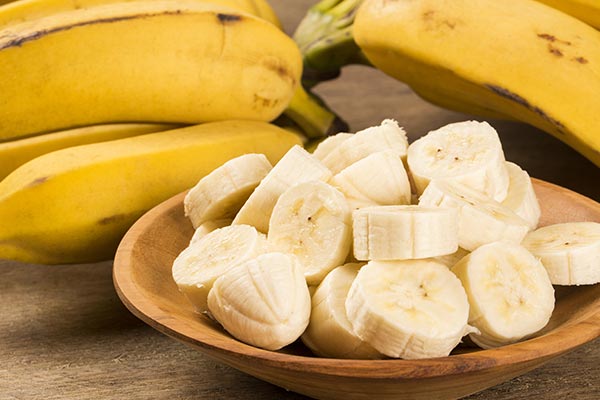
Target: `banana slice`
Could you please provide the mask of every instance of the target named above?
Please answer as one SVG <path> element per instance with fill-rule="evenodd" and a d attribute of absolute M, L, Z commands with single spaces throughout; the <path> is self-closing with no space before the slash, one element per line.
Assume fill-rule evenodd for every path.
<path fill-rule="evenodd" d="M 281 253 L 266 253 L 241 264 L 216 280 L 208 296 L 208 305 L 210 313 L 232 336 L 246 343 L 269 350 L 277 350 L 297 340 L 306 328 L 309 322 L 311 303 L 308 287 L 304 278 L 301 264 L 295 257 Z"/>
<path fill-rule="evenodd" d="M 233 224 L 246 224 L 254 226 L 260 231 L 266 233 L 269 227 L 269 221 L 275 205 L 280 195 L 289 188 L 297 184 L 310 181 L 328 181 L 331 177 L 331 172 L 315 157 L 296 144 L 287 152 L 260 183 L 234 218 Z"/>
<path fill-rule="evenodd" d="M 226 218 L 233 218 L 260 182 L 268 173 L 272 167 L 264 154 L 245 154 L 228 161 L 201 179 L 187 194 L 184 199 L 184 208 L 185 214 L 191 221 L 195 229 L 203 223 L 210 220 Z"/>
<path fill-rule="evenodd" d="M 292 254 L 298 257 L 304 268 L 305 277 L 309 285 L 315 285 L 321 282 L 327 273 L 337 266 L 342 265 L 348 255 L 351 243 L 351 213 L 344 195 L 333 187 L 323 182 L 314 181 L 300 184 L 289 189 L 281 195 L 274 208 L 269 227 L 268 242 L 273 250 Z"/>
<path fill-rule="evenodd" d="M 465 257 L 451 269 L 462 283 L 467 293 L 470 306 L 469 323 L 479 330 L 479 333 L 472 333 L 469 337 L 474 343 L 483 348 L 491 348 L 513 343 L 534 334 L 547 324 L 554 308 L 554 290 L 542 263 L 522 246 L 513 243 L 495 242 L 480 247 Z"/>
<path fill-rule="evenodd" d="M 522 243 L 530 252 L 540 259 L 546 269 L 552 283 L 556 285 L 575 285 L 594 284 L 600 282 L 600 223 L 594 222 L 571 222 L 546 226 L 529 233 L 525 238 Z"/>
<path fill-rule="evenodd" d="M 371 127 L 355 133 L 351 137 L 344 140 L 326 156 L 323 159 L 323 164 L 331 170 L 333 174 L 337 174 L 347 167 L 373 153 L 386 150 L 393 150 L 401 157 L 405 159 L 408 147 L 408 140 L 405 131 L 399 127 L 396 121 L 390 119 L 386 119 L 378 126 Z"/>
<path fill-rule="evenodd" d="M 460 282 L 446 266 L 430 260 L 410 260 L 389 262 L 372 261 L 361 268 L 351 287 L 345 304 L 348 319 L 355 334 L 383 354 L 392 357 L 412 359 L 447 356 L 456 346 L 463 336 L 474 331 L 467 324 L 469 312 L 469 306 L 465 292 Z"/>
<path fill-rule="evenodd" d="M 488 197 L 464 185 L 455 184 L 445 181 L 433 180 L 427 187 L 419 199 L 419 205 L 426 207 L 447 207 L 459 209 L 458 226 L 458 234 L 459 246 L 467 250 L 471 251 L 484 244 L 502 240 L 516 243 L 520 243 L 529 230 L 529 224 L 508 208 Z"/>
<path fill-rule="evenodd" d="M 320 284 L 312 297 L 312 307 L 309 325 L 301 337 L 303 343 L 319 356 L 335 358 L 356 359 L 378 359 L 383 357 L 379 352 L 356 336 L 352 331 L 352 327 L 346 315 L 345 303 L 348 292 L 359 270 L 365 264 L 353 263 L 348 263 L 331 271 Z"/>
<path fill-rule="evenodd" d="M 409 179 L 402 161 L 397 152 L 389 150 L 374 153 L 350 165 L 331 178 L 330 183 L 341 191 L 346 197 L 352 209 L 377 205 L 394 205 L 411 204 L 411 189 Z"/>
<path fill-rule="evenodd" d="M 318 144 L 312 154 L 318 159 L 322 160 L 330 153 L 335 149 L 343 142 L 354 135 L 350 133 L 339 133 L 332 136 L 326 138 Z"/>
<path fill-rule="evenodd" d="M 501 204 L 509 208 L 529 223 L 530 229 L 535 229 L 539 222 L 541 211 L 537 197 L 530 177 L 527 172 L 521 169 L 518 165 L 507 161 L 506 166 L 509 176 L 509 187 L 507 196 Z"/>
<path fill-rule="evenodd" d="M 266 236 L 258 232 L 254 227 L 246 225 L 236 225 L 218 229 L 208 234 L 184 249 L 174 261 L 172 268 L 172 276 L 179 289 L 192 304 L 198 313 L 207 312 L 207 297 L 210 289 L 217 278 L 226 273 L 241 262 L 253 258 L 267 250 L 267 243 Z"/>
<path fill-rule="evenodd" d="M 232 221 L 231 219 L 219 219 L 207 221 L 203 223 L 195 229 L 194 233 L 190 241 L 190 245 L 196 242 L 208 234 L 217 229 L 231 225 Z"/>
<path fill-rule="evenodd" d="M 353 212 L 353 249 L 355 258 L 359 260 L 396 260 L 426 258 L 455 253 L 458 248 L 458 210 L 450 208 L 428 208 L 411 205 L 403 206 L 379 206 L 362 208 Z"/>
<path fill-rule="evenodd" d="M 508 192 L 509 178 L 501 142 L 495 129 L 485 122 L 467 121 L 450 124 L 431 132 L 411 144 L 408 149 L 407 160 L 416 189 L 419 194 L 423 192 L 431 180 L 435 179 L 461 183 L 498 201 L 503 201 Z"/>

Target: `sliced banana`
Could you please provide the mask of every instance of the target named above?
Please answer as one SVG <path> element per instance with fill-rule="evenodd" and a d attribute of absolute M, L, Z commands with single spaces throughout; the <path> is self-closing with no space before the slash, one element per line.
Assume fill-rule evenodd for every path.
<path fill-rule="evenodd" d="M 401 158 L 406 158 L 408 146 L 408 140 L 405 131 L 399 127 L 397 122 L 390 119 L 386 119 L 378 126 L 371 127 L 355 133 L 351 137 L 344 140 L 327 155 L 323 159 L 323 164 L 329 168 L 333 174 L 337 174 L 345 168 L 373 153 L 386 150 L 394 150 Z"/>
<path fill-rule="evenodd" d="M 348 292 L 362 264 L 356 263 L 348 263 L 333 270 L 328 274 L 318 287 L 312 297 L 312 307 L 309 325 L 301 337 L 303 343 L 319 356 L 335 358 L 354 359 L 378 359 L 383 357 L 379 352 L 356 336 L 352 331 L 352 327 L 346 315 L 345 303 Z"/>
<path fill-rule="evenodd" d="M 499 201 L 503 201 L 508 192 L 509 178 L 501 142 L 495 129 L 485 122 L 467 121 L 450 124 L 430 132 L 410 145 L 408 149 L 407 161 L 416 189 L 419 194 L 423 192 L 431 180 L 436 179 L 460 183 Z"/>
<path fill-rule="evenodd" d="M 509 208 L 529 223 L 530 229 L 535 229 L 539 222 L 541 211 L 539 203 L 530 177 L 527 172 L 520 168 L 518 165 L 507 161 L 506 165 L 509 176 L 509 187 L 507 196 L 501 204 Z"/>
<path fill-rule="evenodd" d="M 346 197 L 352 209 L 377 205 L 396 205 L 411 204 L 411 189 L 409 179 L 403 163 L 398 153 L 392 150 L 388 150 L 374 153 L 350 165 L 331 178 L 330 183 L 341 191 Z"/>
<path fill-rule="evenodd" d="M 195 229 L 194 233 L 190 241 L 190 245 L 196 242 L 208 234 L 217 229 L 231 225 L 232 221 L 231 219 L 219 219 L 215 220 L 210 220 L 203 223 Z"/>
<path fill-rule="evenodd" d="M 551 225 L 540 228 L 528 234 L 522 243 L 530 252 L 540 259 L 546 270 L 552 283 L 556 285 L 583 285 L 600 283 L 600 223 L 594 222 L 571 222 Z"/>
<path fill-rule="evenodd" d="M 452 208 L 426 207 L 411 205 L 403 206 L 379 206 L 362 208 L 353 212 L 353 247 L 354 255 L 357 260 L 393 260 L 416 259 L 432 257 L 455 253 L 458 248 L 458 211 Z"/>
<path fill-rule="evenodd" d="M 287 152 L 259 184 L 235 217 L 232 224 L 245 224 L 255 226 L 259 231 L 267 233 L 272 211 L 280 195 L 290 187 L 303 182 L 320 180 L 325 181 L 329 180 L 332 174 L 320 161 L 297 144 Z"/>
<path fill-rule="evenodd" d="M 184 208 L 185 214 L 191 221 L 194 228 L 198 227 L 206 221 L 225 218 L 233 218 L 263 178 L 268 174 L 272 167 L 265 155 L 261 154 L 245 154 L 228 161 L 201 179 L 187 194 L 184 199 Z"/>
<path fill-rule="evenodd" d="M 318 144 L 312 154 L 318 159 L 322 160 L 330 153 L 335 149 L 343 142 L 354 135 L 350 133 L 339 133 L 332 136 L 326 138 Z"/>
<path fill-rule="evenodd" d="M 496 242 L 479 247 L 463 259 L 451 269 L 458 277 L 466 290 L 470 306 L 469 323 L 479 330 L 479 333 L 472 333 L 469 337 L 476 344 L 483 348 L 491 348 L 513 343 L 536 333 L 548 323 L 554 308 L 554 290 L 542 263 L 522 246 L 513 243 Z"/>
<path fill-rule="evenodd" d="M 361 268 L 350 289 L 345 305 L 348 318 L 356 335 L 382 353 L 390 357 L 409 359 L 447 356 L 456 346 L 464 335 L 474 331 L 467 324 L 469 312 L 469 306 L 465 292 L 459 280 L 442 264 L 429 260 L 409 260 L 389 262 L 372 261 Z"/>
<path fill-rule="evenodd" d="M 298 257 L 304 268 L 305 277 L 309 285 L 314 285 L 320 283 L 327 273 L 337 266 L 342 265 L 348 255 L 351 243 L 351 213 L 347 202 L 342 193 L 333 187 L 321 181 L 312 181 L 293 186 L 280 196 L 273 210 L 269 226 L 268 241 L 273 250 L 292 254 Z"/>
<path fill-rule="evenodd" d="M 207 297 L 210 289 L 217 278 L 229 271 L 241 262 L 253 258 L 266 251 L 267 247 L 266 235 L 258 232 L 254 227 L 246 225 L 235 225 L 218 229 L 204 236 L 184 249 L 174 261 L 172 268 L 172 276 L 179 289 L 192 304 L 198 313 L 207 312 Z"/>
<path fill-rule="evenodd" d="M 516 243 L 520 243 L 529 230 L 529 224 L 508 208 L 488 197 L 464 185 L 444 181 L 434 180 L 427 187 L 419 199 L 419 205 L 426 207 L 444 207 L 455 208 L 459 209 L 458 226 L 458 234 L 459 246 L 467 250 L 471 251 L 484 244 L 502 240 Z"/>
<path fill-rule="evenodd" d="M 297 340 L 307 327 L 310 315 L 311 301 L 308 287 L 304 278 L 301 264 L 295 257 L 281 253 L 266 253 L 239 265 L 216 280 L 208 296 L 208 308 L 213 317 L 234 337 L 246 343 L 269 350 L 277 350 Z"/>

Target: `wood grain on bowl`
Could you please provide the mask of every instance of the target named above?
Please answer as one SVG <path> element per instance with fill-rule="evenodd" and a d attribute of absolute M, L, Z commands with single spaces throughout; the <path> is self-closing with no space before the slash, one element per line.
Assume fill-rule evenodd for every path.
<path fill-rule="evenodd" d="M 314 357 L 299 342 L 275 352 L 255 348 L 234 339 L 211 320 L 194 312 L 173 281 L 171 275 L 172 261 L 187 245 L 193 233 L 192 225 L 183 214 L 183 192 L 158 206 L 141 218 L 131 229 L 121 243 L 114 262 L 113 279 L 118 295 L 130 311 L 155 329 L 199 350 L 213 358 L 256 377 L 293 391 L 319 399 L 448 399 L 459 398 L 495 385 L 527 372 L 550 360 L 600 336 L 600 285 L 556 288 L 556 307 L 548 326 L 533 339 L 487 351 L 459 346 L 449 357 L 421 360 L 340 360 Z M 564 188 L 535 179 L 534 184 L 542 209 L 541 225 L 571 221 L 600 221 L 600 204 Z"/>

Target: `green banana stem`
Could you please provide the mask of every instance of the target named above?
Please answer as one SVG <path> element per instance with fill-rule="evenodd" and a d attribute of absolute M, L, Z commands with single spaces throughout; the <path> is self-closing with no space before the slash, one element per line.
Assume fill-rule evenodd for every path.
<path fill-rule="evenodd" d="M 316 138 L 328 136 L 339 132 L 348 130 L 348 124 L 337 115 L 329 109 L 325 103 L 315 95 L 306 91 L 302 86 L 298 86 L 288 107 L 283 114 L 297 125 L 304 133 L 307 138 Z"/>
<path fill-rule="evenodd" d="M 353 64 L 371 65 L 353 39 L 352 28 L 356 12 L 363 0 L 324 0 L 311 7 L 294 32 L 293 37 L 302 52 L 304 64 L 303 83 L 305 87 L 310 88 L 323 81 L 333 79 L 339 76 L 342 66 Z"/>

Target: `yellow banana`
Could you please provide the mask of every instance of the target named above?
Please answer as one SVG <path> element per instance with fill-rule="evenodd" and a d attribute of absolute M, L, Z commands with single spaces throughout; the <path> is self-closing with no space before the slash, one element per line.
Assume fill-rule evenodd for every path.
<path fill-rule="evenodd" d="M 228 160 L 245 153 L 264 153 L 273 165 L 292 146 L 301 143 L 296 135 L 268 123 L 255 121 L 225 121 L 210 123 L 100 143 L 72 147 L 45 154 L 23 165 L 0 182 L 0 258 L 47 264 L 92 262 L 111 258 L 122 236 L 135 220 L 150 208 L 169 197 L 194 185 L 201 178 Z"/>
<path fill-rule="evenodd" d="M 573 16 L 583 21 L 596 28 L 600 29 L 600 1 L 596 0 L 536 0 Z"/>
<path fill-rule="evenodd" d="M 185 0 L 160 1 L 156 0 L 110 4 L 68 11 L 6 27 L 0 33 L 0 120 L 0 141 L 80 126 L 104 123 L 125 122 L 193 123 L 228 119 L 273 120 L 286 108 L 298 86 L 302 67 L 301 56 L 294 42 L 271 23 L 242 12 L 212 4 Z"/>
<path fill-rule="evenodd" d="M 491 0 L 460 0 L 446 1 L 424 0 L 365 0 L 356 13 L 353 31 L 356 42 L 373 65 L 390 75 L 426 93 L 430 101 L 447 106 L 451 99 L 460 99 L 463 105 L 471 105 L 526 122 L 550 133 L 574 148 L 600 167 L 600 104 L 596 101 L 600 96 L 600 33 L 588 25 L 563 13 L 532 0 L 513 0 L 502 2 Z"/>
<path fill-rule="evenodd" d="M 0 181 L 19 166 L 36 157 L 53 151 L 77 145 L 95 143 L 162 131 L 178 127 L 177 125 L 159 124 L 133 124 L 111 124 L 90 126 L 51 133 L 8 142 L 0 143 Z"/>

